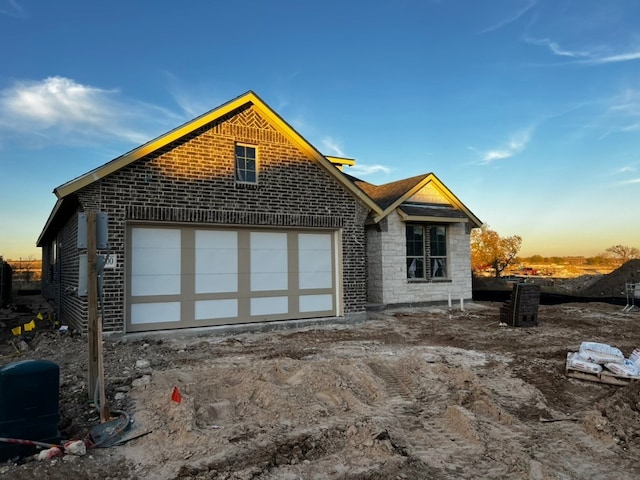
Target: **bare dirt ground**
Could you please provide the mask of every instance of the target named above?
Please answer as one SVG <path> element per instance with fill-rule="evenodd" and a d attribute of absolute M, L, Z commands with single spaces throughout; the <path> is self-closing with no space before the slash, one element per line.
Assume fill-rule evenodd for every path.
<path fill-rule="evenodd" d="M 366 322 L 350 325 L 311 326 L 260 333 L 216 334 L 128 339 L 113 335 L 104 342 L 107 395 L 111 409 L 129 412 L 135 422 L 128 435 L 142 435 L 119 446 L 90 449 L 87 455 L 40 462 L 28 459 L 0 464 L 0 478 L 15 479 L 310 479 L 635 479 L 640 478 L 640 381 L 616 387 L 565 377 L 566 352 L 577 350 L 582 341 L 604 342 L 620 348 L 627 357 L 640 343 L 640 313 L 604 303 L 577 303 L 540 307 L 538 327 L 516 328 L 499 326 L 499 303 L 477 302 L 463 308 L 431 307 L 371 312 Z M 99 416 L 87 393 L 87 337 L 72 332 L 62 333 L 45 323 L 23 338 L 26 347 L 10 334 L 11 322 L 27 320 L 48 307 L 38 296 L 22 300 L 34 309 L 30 312 L 5 314 L 5 328 L 0 327 L 0 366 L 21 359 L 48 359 L 60 364 L 60 429 L 63 439 L 84 438 L 89 430 L 99 424 Z M 180 404 L 171 399 L 174 386 L 182 393 Z"/>

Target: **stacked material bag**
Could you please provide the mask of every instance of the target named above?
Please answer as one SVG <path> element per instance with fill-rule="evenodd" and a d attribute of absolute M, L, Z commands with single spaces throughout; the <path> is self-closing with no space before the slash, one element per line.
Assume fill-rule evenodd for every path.
<path fill-rule="evenodd" d="M 633 378 L 640 378 L 640 349 L 635 349 L 629 359 L 625 358 L 622 352 L 618 349 L 607 344 L 592 342 L 582 342 L 579 351 L 568 355 L 568 366 L 569 368 L 590 373 L 598 374 L 606 370 L 618 376 Z"/>

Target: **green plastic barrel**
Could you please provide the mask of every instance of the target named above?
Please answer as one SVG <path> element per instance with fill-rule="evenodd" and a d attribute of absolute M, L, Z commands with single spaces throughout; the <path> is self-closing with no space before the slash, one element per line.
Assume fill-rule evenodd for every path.
<path fill-rule="evenodd" d="M 57 443 L 61 440 L 58 425 L 60 420 L 59 407 L 59 367 L 56 363 L 45 360 L 25 360 L 8 364 L 0 368 L 0 437 L 36 441 L 46 443 Z M 28 455 L 38 452 L 35 447 L 11 444 L 0 441 L 0 461 L 5 461 L 15 457 Z"/>

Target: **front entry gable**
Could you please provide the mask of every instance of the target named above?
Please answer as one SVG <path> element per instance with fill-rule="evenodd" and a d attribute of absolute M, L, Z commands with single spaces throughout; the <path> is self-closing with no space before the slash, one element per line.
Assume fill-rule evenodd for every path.
<path fill-rule="evenodd" d="M 438 204 L 450 204 L 449 200 L 441 188 L 437 188 L 433 181 L 430 181 L 419 190 L 408 198 L 406 201 L 413 203 Z"/>
<path fill-rule="evenodd" d="M 431 174 L 421 184 L 422 186 L 414 193 L 409 196 L 398 205 L 397 211 L 401 218 L 406 222 L 412 221 L 416 222 L 436 222 L 447 223 L 470 222 L 472 227 L 480 226 L 474 221 L 474 217 L 466 208 L 436 177 Z"/>
<path fill-rule="evenodd" d="M 379 210 L 373 211 L 369 223 L 378 224 L 395 211 L 406 221 L 412 216 L 425 217 L 439 217 L 440 222 L 447 218 L 452 222 L 469 221 L 471 228 L 480 227 L 482 223 L 433 173 L 429 173 L 377 186 L 348 175 L 344 177 L 368 195 L 378 205 Z M 421 217 L 420 221 L 430 220 Z M 421 212 L 416 210 L 421 208 Z"/>

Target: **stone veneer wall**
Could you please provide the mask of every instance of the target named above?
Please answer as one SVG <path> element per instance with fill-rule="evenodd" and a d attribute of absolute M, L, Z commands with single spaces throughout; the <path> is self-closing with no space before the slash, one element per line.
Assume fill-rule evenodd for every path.
<path fill-rule="evenodd" d="M 467 300 L 472 299 L 472 288 L 470 258 L 470 238 L 466 224 L 462 223 L 448 224 L 447 237 L 449 280 L 430 282 L 409 282 L 406 275 L 406 225 L 396 213 L 392 213 L 384 219 L 388 221 L 381 231 L 370 227 L 367 232 L 369 244 L 369 302 L 388 305 L 439 302 L 448 301 L 450 295 L 453 302 L 459 302 L 460 298 Z"/>

